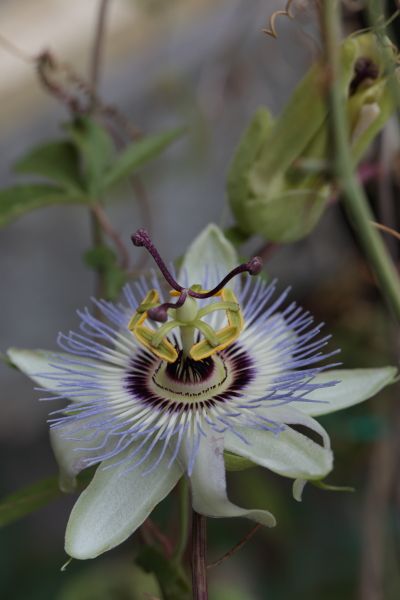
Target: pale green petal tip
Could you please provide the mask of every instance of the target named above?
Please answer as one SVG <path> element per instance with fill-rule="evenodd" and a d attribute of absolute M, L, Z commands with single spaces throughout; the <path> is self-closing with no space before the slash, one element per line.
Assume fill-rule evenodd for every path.
<path fill-rule="evenodd" d="M 13 365 L 21 371 L 29 376 L 31 373 L 36 371 L 38 366 L 43 364 L 43 359 L 49 354 L 42 350 L 32 350 L 12 347 L 7 350 L 6 354 Z"/>
<path fill-rule="evenodd" d="M 58 481 L 60 490 L 64 493 L 73 493 L 77 488 L 77 478 L 74 476 L 72 476 L 68 473 L 61 470 L 59 474 Z"/>
<path fill-rule="evenodd" d="M 295 479 L 292 486 L 292 493 L 293 497 L 297 502 L 301 502 L 302 500 L 302 495 L 305 487 L 307 483 L 307 480 L 303 479 Z"/>
<path fill-rule="evenodd" d="M 220 277 L 238 265 L 238 256 L 234 247 L 221 230 L 216 224 L 211 223 L 205 227 L 199 235 L 192 242 L 184 256 L 180 271 L 179 277 L 180 279 L 185 272 L 190 274 L 191 279 L 191 283 L 201 283 L 204 277 L 207 268 L 209 269 L 210 265 L 214 265 L 220 273 Z M 214 285 L 213 280 L 210 285 Z M 208 278 L 211 278 L 209 273 Z"/>
<path fill-rule="evenodd" d="M 332 381 L 337 381 L 336 385 L 318 388 L 308 394 L 304 401 L 299 400 L 294 403 L 295 407 L 312 416 L 319 416 L 347 408 L 372 398 L 387 386 L 398 381 L 399 375 L 397 367 L 389 366 L 377 368 L 343 369 L 331 370 L 318 374 L 312 382 L 323 386 Z"/>

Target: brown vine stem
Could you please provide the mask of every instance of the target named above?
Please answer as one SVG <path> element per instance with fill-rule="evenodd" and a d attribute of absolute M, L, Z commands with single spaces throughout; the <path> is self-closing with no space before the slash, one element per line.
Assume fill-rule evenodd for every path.
<path fill-rule="evenodd" d="M 206 561 L 207 533 L 206 529 L 207 525 L 205 516 L 199 514 L 192 509 L 192 552 L 191 556 L 192 578 L 193 600 L 208 600 L 207 568 Z"/>
<path fill-rule="evenodd" d="M 155 523 L 149 518 L 142 524 L 142 529 L 146 533 L 150 534 L 151 537 L 159 542 L 163 549 L 165 555 L 169 560 L 173 553 L 173 545 L 169 538 L 163 534 Z"/>
<path fill-rule="evenodd" d="M 386 225 L 375 222 L 371 223 L 378 229 L 384 232 L 389 234 L 394 237 L 400 240 L 400 233 L 392 228 Z"/>
<path fill-rule="evenodd" d="M 217 560 L 207 566 L 208 569 L 214 568 L 218 566 L 230 558 L 240 550 L 255 534 L 261 527 L 261 524 L 256 524 L 240 541 L 227 552 Z"/>
<path fill-rule="evenodd" d="M 115 230 L 110 221 L 106 213 L 100 204 L 96 204 L 91 207 L 91 209 L 97 220 L 102 230 L 113 242 L 119 254 L 120 260 L 120 267 L 125 270 L 129 269 L 130 256 L 128 251 L 126 247 L 121 238 L 120 234 Z"/>

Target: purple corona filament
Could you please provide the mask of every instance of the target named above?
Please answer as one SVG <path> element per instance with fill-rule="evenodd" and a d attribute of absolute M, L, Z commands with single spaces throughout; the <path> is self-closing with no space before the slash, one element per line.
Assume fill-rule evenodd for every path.
<path fill-rule="evenodd" d="M 167 310 L 170 308 L 178 308 L 183 305 L 188 295 L 194 298 L 201 299 L 206 299 L 212 297 L 220 291 L 233 277 L 246 272 L 253 276 L 259 274 L 262 269 L 262 259 L 257 256 L 252 258 L 251 260 L 236 267 L 227 274 L 216 287 L 206 292 L 197 292 L 191 289 L 185 289 L 177 283 L 171 274 L 151 240 L 148 232 L 144 229 L 138 229 L 135 234 L 131 236 L 132 241 L 135 246 L 141 247 L 145 247 L 152 256 L 164 277 L 171 287 L 177 291 L 181 292 L 177 303 L 165 303 L 153 308 L 148 311 L 148 316 L 153 320 L 160 322 L 166 322 L 167 318 Z"/>

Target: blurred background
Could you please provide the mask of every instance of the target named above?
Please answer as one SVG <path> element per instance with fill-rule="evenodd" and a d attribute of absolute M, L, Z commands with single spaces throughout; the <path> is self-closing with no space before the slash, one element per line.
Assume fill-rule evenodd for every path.
<path fill-rule="evenodd" d="M 151 134 L 176 125 L 185 125 L 186 135 L 141 172 L 142 194 L 139 202 L 129 184 L 120 188 L 107 206 L 111 221 L 126 242 L 137 227 L 148 226 L 162 254 L 172 260 L 180 256 L 192 239 L 211 220 L 224 228 L 232 223 L 225 195 L 226 174 L 235 146 L 255 109 L 266 104 L 276 115 L 320 49 L 318 22 L 309 2 L 295 1 L 296 19 L 277 19 L 277 40 L 261 32 L 274 10 L 282 9 L 284 1 L 265 0 L 111 0 L 108 18 L 105 49 L 99 92 L 104 103 L 117 106 L 139 129 Z M 400 460 L 398 390 L 394 387 L 367 404 L 322 419 L 331 435 L 337 464 L 329 479 L 332 484 L 355 486 L 354 494 L 329 492 L 307 486 L 301 505 L 292 500 L 290 482 L 256 468 L 231 476 L 231 496 L 247 505 L 267 507 L 276 514 L 279 524 L 274 531 L 260 531 L 240 552 L 209 573 L 214 600 L 330 599 L 394 600 L 400 593 Z M 56 334 L 77 326 L 76 309 L 88 304 L 95 287 L 94 277 L 81 258 L 90 245 L 90 221 L 85 207 L 44 208 L 25 215 L 0 232 L 0 259 L 1 352 L 9 346 L 55 348 Z M 0 110 L 1 188 L 17 180 L 11 165 L 37 142 L 60 137 L 69 113 L 40 86 L 32 58 L 47 48 L 86 78 L 99 0 L 34 0 L 2 0 L 0 7 Z M 339 205 L 333 203 L 314 232 L 302 242 L 271 249 L 266 265 L 268 275 L 278 277 L 282 286 L 293 285 L 293 296 L 327 324 L 347 368 L 398 364 L 398 337 Z M 135 598 L 132 563 L 139 536 L 93 562 L 73 562 L 64 573 L 59 570 L 64 561 L 63 538 L 67 518 L 75 497 L 63 497 L 0 532 L 0 577 L 2 597 L 25 600 L 113 600 Z M 4 364 L 0 364 L 2 388 L 0 411 L 0 491 L 2 496 L 57 471 L 48 443 L 46 418 L 49 407 L 40 401 L 29 380 Z M 371 202 L 380 218 L 398 230 L 398 147 L 397 124 L 393 120 L 382 134 L 367 160 L 382 162 L 385 170 L 367 183 Z M 248 521 L 209 521 L 210 561 L 215 560 L 250 530 Z M 347 2 L 345 29 L 349 32 L 364 25 L 359 2 Z M 170 497 L 157 511 L 155 519 L 162 526 L 176 509 L 176 498 Z M 398 242 L 388 240 L 395 259 L 399 258 Z M 263 244 L 255 239 L 249 246 L 249 253 Z"/>

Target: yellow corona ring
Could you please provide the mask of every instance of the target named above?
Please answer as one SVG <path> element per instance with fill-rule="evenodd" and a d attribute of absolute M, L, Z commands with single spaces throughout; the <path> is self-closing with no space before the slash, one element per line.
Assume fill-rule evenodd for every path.
<path fill-rule="evenodd" d="M 198 362 L 224 349 L 234 342 L 239 336 L 244 324 L 243 318 L 238 301 L 233 291 L 228 288 L 223 288 L 210 298 L 218 298 L 218 300 L 210 302 L 206 307 L 198 308 L 196 299 L 188 295 L 183 305 L 177 308 L 168 308 L 168 321 L 155 329 L 148 312 L 160 305 L 159 293 L 155 290 L 150 290 L 130 320 L 128 327 L 140 344 L 144 346 L 154 354 L 163 360 L 172 363 L 178 359 L 178 352 L 167 336 L 178 327 L 185 347 L 185 340 L 189 339 L 193 341 L 186 349 L 188 355 Z M 223 311 L 226 317 L 224 326 L 216 330 L 208 323 L 204 321 L 204 316 L 216 311 Z M 191 290 L 200 293 L 209 293 L 194 285 Z M 196 332 L 200 334 L 201 338 L 199 342 L 194 342 Z M 180 296 L 179 292 L 171 290 L 171 296 Z"/>
<path fill-rule="evenodd" d="M 234 277 L 243 273 L 255 275 L 261 272 L 262 262 L 259 257 L 255 257 L 248 262 L 237 266 L 224 277 L 217 286 L 210 290 L 203 290 L 200 285 L 193 285 L 189 288 L 182 287 L 174 278 L 159 254 L 146 231 L 140 228 L 132 237 L 133 245 L 145 247 L 153 257 L 166 281 L 171 287 L 170 296 L 177 298 L 176 302 L 160 302 L 159 292 L 154 289 L 150 290 L 136 310 L 127 327 L 140 343 L 155 355 L 168 363 L 175 363 L 179 356 L 196 361 L 201 361 L 225 349 L 239 337 L 244 325 L 243 318 L 239 303 L 233 291 L 227 284 Z M 223 311 L 225 318 L 221 319 L 222 327 L 215 329 L 211 324 L 213 320 L 205 317 L 217 311 Z M 179 349 L 171 341 L 169 336 L 175 329 L 179 329 Z M 198 300 L 210 300 L 209 303 L 200 307 Z"/>

